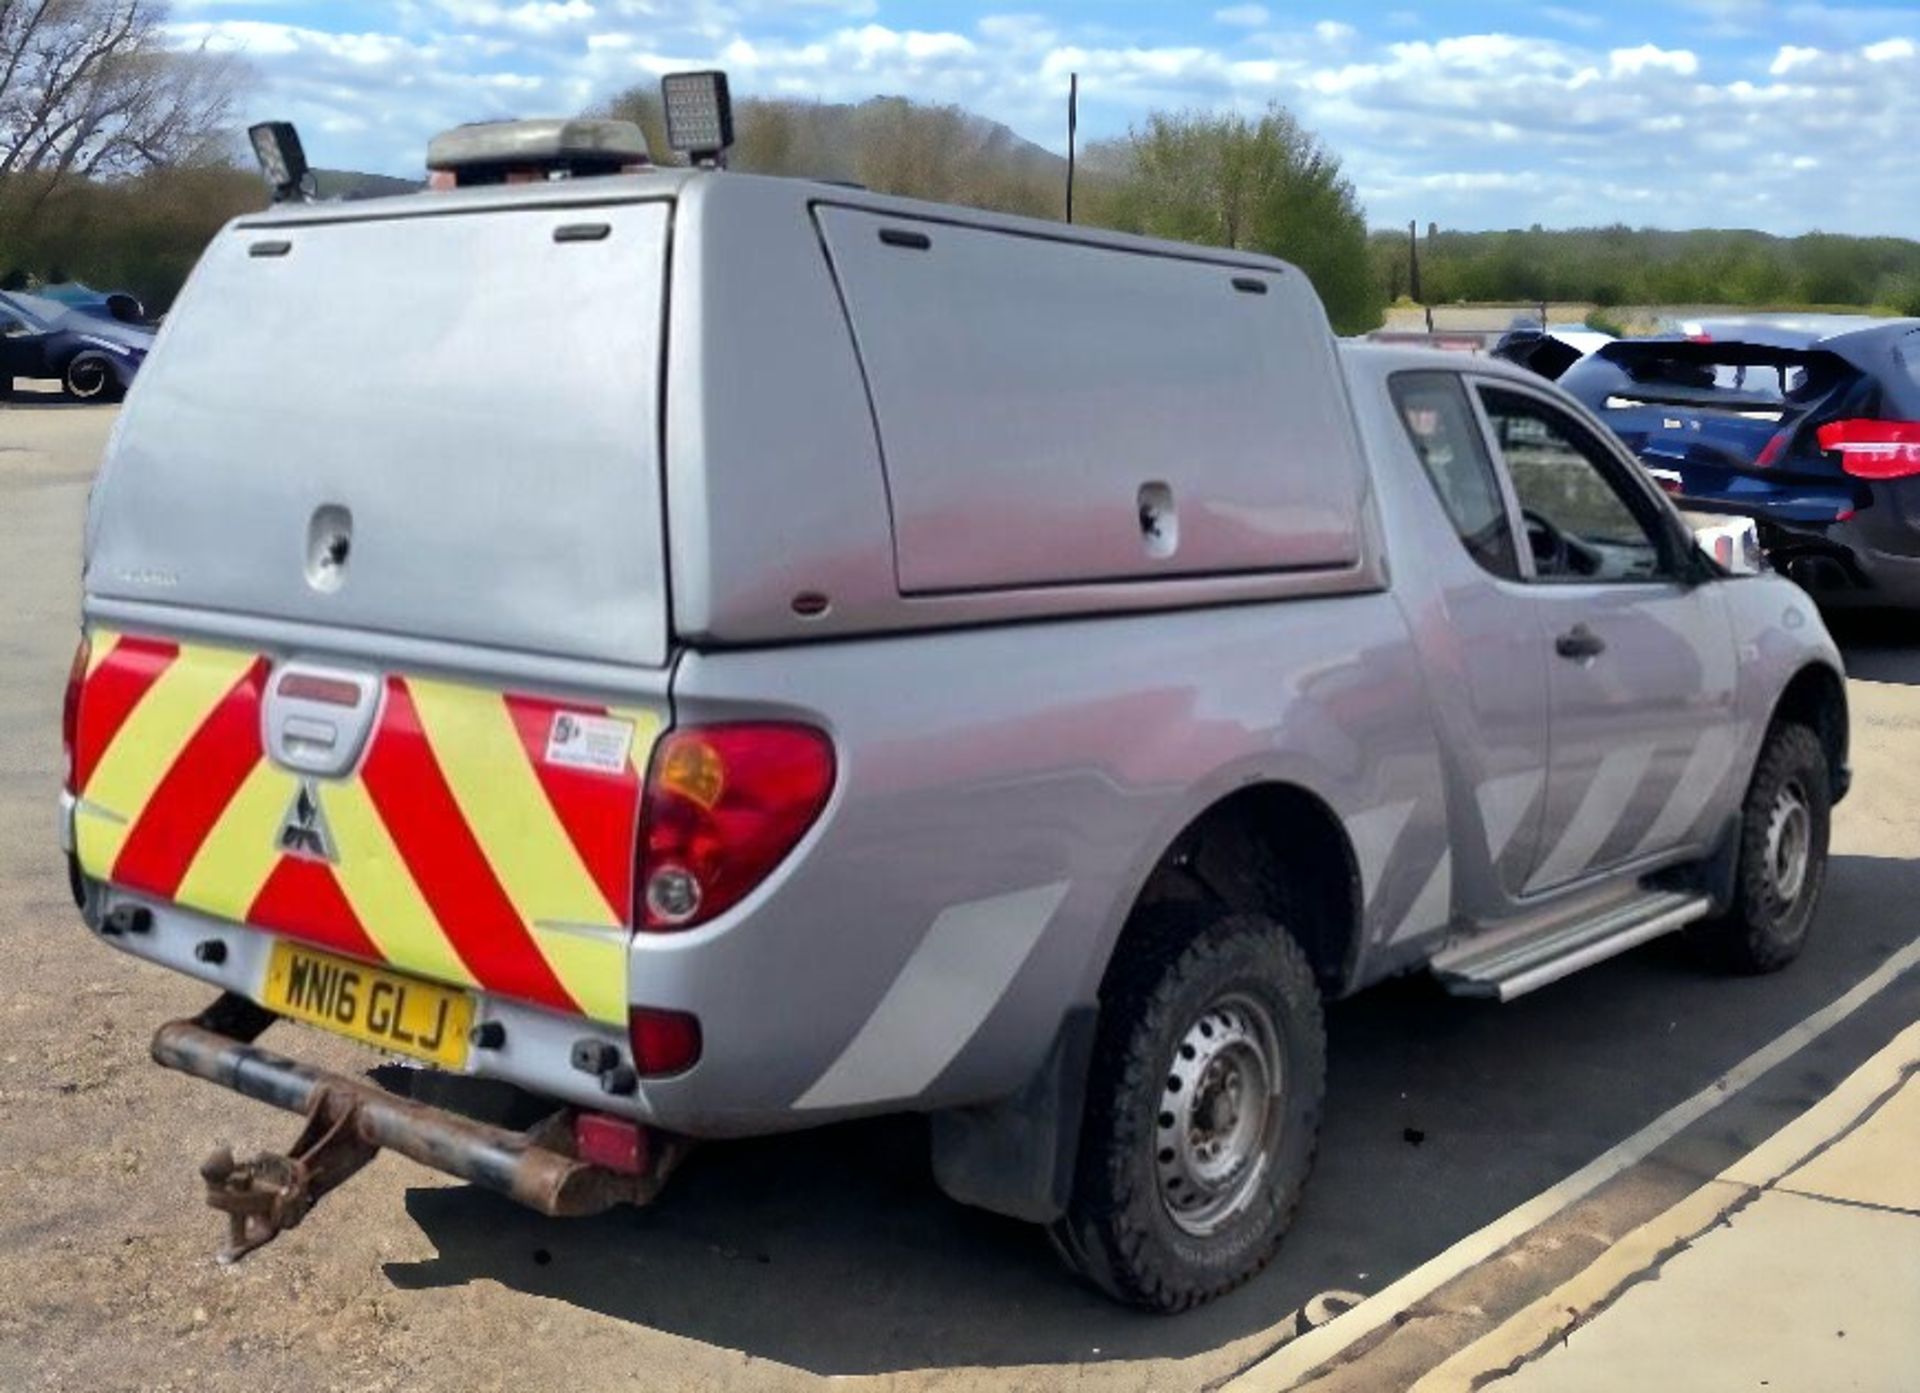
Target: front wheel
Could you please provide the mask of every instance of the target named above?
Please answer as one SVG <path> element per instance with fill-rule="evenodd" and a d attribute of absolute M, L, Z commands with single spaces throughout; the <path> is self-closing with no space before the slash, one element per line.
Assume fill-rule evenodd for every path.
<path fill-rule="evenodd" d="M 77 402 L 98 403 L 117 401 L 121 395 L 121 389 L 115 373 L 106 359 L 96 354 L 82 354 L 69 362 L 63 375 L 63 385 L 69 398 Z"/>
<path fill-rule="evenodd" d="M 1261 916 L 1184 903 L 1155 906 L 1129 934 L 1104 995 L 1074 1189 L 1068 1212 L 1054 1227 L 1056 1246 L 1085 1275 L 1118 1301 L 1159 1311 L 1184 1310 L 1241 1284 L 1269 1263 L 1292 1217 L 1316 1147 L 1324 1093 L 1325 1037 L 1318 986 L 1304 953 L 1279 925 Z"/>
<path fill-rule="evenodd" d="M 1759 756 L 1742 811 L 1740 856 L 1733 904 L 1725 916 L 1687 930 L 1692 943 L 1715 965 L 1734 972 L 1752 974 L 1776 971 L 1793 961 L 1802 951 L 1825 877 L 1830 829 L 1831 789 L 1826 753 L 1817 734 L 1805 726 L 1785 722 L 1774 725 Z"/>

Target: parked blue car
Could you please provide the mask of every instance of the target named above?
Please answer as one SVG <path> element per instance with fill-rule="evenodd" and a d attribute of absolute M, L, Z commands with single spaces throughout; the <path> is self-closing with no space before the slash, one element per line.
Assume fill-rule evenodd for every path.
<path fill-rule="evenodd" d="M 1559 383 L 1596 413 L 1688 509 L 1752 516 L 1772 562 L 1828 603 L 1920 607 L 1920 320 L 1827 316 L 1795 323 L 1706 323 L 1695 336 L 1617 340 L 1571 366 Z"/>
<path fill-rule="evenodd" d="M 119 399 L 131 384 L 155 337 L 155 330 L 31 293 L 0 292 L 0 396 L 10 392 L 14 378 L 58 379 L 71 399 L 99 403 Z"/>

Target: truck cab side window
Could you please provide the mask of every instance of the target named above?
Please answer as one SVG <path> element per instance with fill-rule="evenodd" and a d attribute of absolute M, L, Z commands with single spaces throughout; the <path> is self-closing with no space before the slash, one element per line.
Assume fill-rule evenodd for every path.
<path fill-rule="evenodd" d="M 1481 385 L 1479 393 L 1521 508 L 1537 580 L 1550 583 L 1647 582 L 1661 576 L 1663 555 L 1654 530 L 1630 502 L 1614 478 L 1609 453 L 1576 419 L 1529 395 Z"/>
<path fill-rule="evenodd" d="M 1492 574 L 1509 579 L 1519 578 L 1514 539 L 1491 460 L 1459 377 L 1442 371 L 1396 374 L 1391 383 L 1391 393 L 1412 445 L 1462 543 L 1476 562 Z"/>

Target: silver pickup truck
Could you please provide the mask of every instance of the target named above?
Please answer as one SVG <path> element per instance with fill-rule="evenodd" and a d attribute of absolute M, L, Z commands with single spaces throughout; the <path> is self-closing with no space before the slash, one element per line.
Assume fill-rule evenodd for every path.
<path fill-rule="evenodd" d="M 930 1114 L 934 1173 L 955 1199 L 1048 1225 L 1063 1255 L 1116 1299 L 1182 1309 L 1247 1279 L 1274 1255 L 1307 1178 L 1323 1101 L 1323 1001 L 1417 970 L 1466 995 L 1507 998 L 1676 930 L 1735 971 L 1777 969 L 1800 951 L 1823 880 L 1830 806 L 1848 782 L 1841 661 L 1807 595 L 1779 578 L 1725 574 L 1621 447 L 1555 387 L 1487 359 L 1337 345 L 1309 282 L 1280 261 L 720 170 L 655 170 L 273 210 L 235 221 L 209 247 L 127 403 L 93 495 L 61 817 L 77 902 L 106 942 L 218 989 L 204 1014 L 159 1028 L 156 1059 L 309 1118 L 289 1152 L 208 1159 L 209 1199 L 232 1217 L 232 1256 L 273 1237 L 383 1146 L 558 1215 L 650 1200 L 689 1145 L 892 1111 Z M 282 1018 L 544 1097 L 554 1113 L 526 1132 L 273 1053 L 255 1041 Z"/>

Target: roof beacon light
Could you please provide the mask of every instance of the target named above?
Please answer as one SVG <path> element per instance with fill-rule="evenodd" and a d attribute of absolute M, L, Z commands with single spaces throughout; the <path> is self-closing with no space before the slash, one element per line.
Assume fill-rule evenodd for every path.
<path fill-rule="evenodd" d="M 734 131 L 727 77 L 723 71 L 709 70 L 668 74 L 661 79 L 662 102 L 669 146 L 697 165 L 724 167 L 726 150 L 734 143 Z"/>
<path fill-rule="evenodd" d="M 433 189 L 486 184 L 514 184 L 627 172 L 646 168 L 650 157 L 645 137 L 637 125 L 625 120 L 558 118 L 477 122 L 459 126 L 435 136 L 429 144 L 427 163 Z"/>
<path fill-rule="evenodd" d="M 248 129 L 249 140 L 262 172 L 272 191 L 272 201 L 276 203 L 310 199 L 314 196 L 311 175 L 297 130 L 291 122 L 278 121 L 255 124 Z"/>

